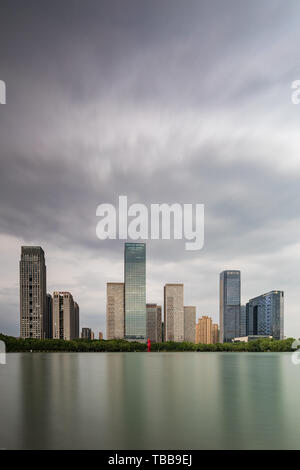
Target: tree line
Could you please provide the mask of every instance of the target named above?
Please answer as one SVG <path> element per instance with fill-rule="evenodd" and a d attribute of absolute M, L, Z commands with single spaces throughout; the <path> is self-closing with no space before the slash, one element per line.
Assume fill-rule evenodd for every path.
<path fill-rule="evenodd" d="M 54 339 L 35 339 L 31 338 L 25 339 L 0 334 L 0 340 L 5 342 L 7 352 L 28 352 L 32 351 L 39 352 L 142 352 L 147 351 L 147 344 L 136 342 L 130 342 L 123 339 L 113 340 L 99 340 L 77 339 L 70 340 Z M 156 352 L 178 352 L 183 351 L 206 352 L 220 352 L 224 351 L 231 352 L 286 352 L 293 351 L 292 346 L 294 339 L 290 338 L 282 340 L 275 340 L 271 338 L 261 338 L 246 343 L 242 342 L 232 343 L 202 344 L 197 344 L 186 342 L 172 342 L 152 343 L 151 347 L 151 351 Z"/>

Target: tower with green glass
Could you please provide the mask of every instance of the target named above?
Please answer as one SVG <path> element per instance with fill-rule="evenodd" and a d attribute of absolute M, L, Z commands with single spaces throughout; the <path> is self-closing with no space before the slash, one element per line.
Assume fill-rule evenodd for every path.
<path fill-rule="evenodd" d="M 146 341 L 146 258 L 146 247 L 145 243 L 125 243 L 124 261 L 125 298 L 125 339 L 129 340 Z"/>

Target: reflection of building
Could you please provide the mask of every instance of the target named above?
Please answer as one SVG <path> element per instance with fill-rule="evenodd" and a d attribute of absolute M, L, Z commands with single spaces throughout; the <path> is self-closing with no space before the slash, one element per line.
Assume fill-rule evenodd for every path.
<path fill-rule="evenodd" d="M 103 340 L 103 334 L 100 330 L 99 335 L 99 340 Z"/>
<path fill-rule="evenodd" d="M 184 341 L 195 343 L 195 337 L 196 317 L 196 307 L 194 306 L 184 306 Z"/>
<path fill-rule="evenodd" d="M 212 344 L 215 344 L 219 342 L 219 333 L 218 324 L 212 324 Z"/>
<path fill-rule="evenodd" d="M 22 246 L 21 250 L 20 271 L 20 334 L 21 338 L 37 338 L 42 339 L 45 335 L 43 321 L 46 316 L 46 269 L 44 253 L 43 249 L 38 246 Z"/>
<path fill-rule="evenodd" d="M 241 290 L 240 271 L 234 270 L 229 270 L 221 273 L 220 276 L 220 341 L 225 342 L 230 341 L 234 338 L 239 336 L 240 332 L 240 294 Z"/>
<path fill-rule="evenodd" d="M 166 284 L 164 287 L 164 321 L 165 341 L 171 341 L 180 342 L 184 341 L 184 303 L 183 298 L 184 292 L 184 288 L 183 284 Z"/>
<path fill-rule="evenodd" d="M 274 339 L 283 339 L 284 335 L 284 293 L 281 291 L 271 291 L 271 292 L 264 294 L 249 300 L 247 305 L 248 321 L 248 328 L 247 335 L 268 335 L 273 336 Z"/>
<path fill-rule="evenodd" d="M 146 309 L 146 247 L 145 243 L 125 243 L 124 260 L 125 301 L 125 339 L 130 340 L 136 340 L 145 341 L 147 332 Z"/>
<path fill-rule="evenodd" d="M 53 328 L 52 321 L 52 298 L 51 294 L 47 294 L 46 297 L 46 308 L 44 318 L 44 326 L 45 338 L 52 338 L 52 332 Z"/>
<path fill-rule="evenodd" d="M 151 342 L 161 342 L 162 340 L 162 332 L 161 311 L 161 307 L 156 304 L 146 304 L 147 318 L 147 338 L 150 338 Z"/>
<path fill-rule="evenodd" d="M 202 317 L 198 319 L 198 322 L 196 326 L 196 343 L 208 344 L 212 344 L 213 340 L 212 335 L 213 328 L 212 330 L 212 318 L 207 316 L 202 316 Z"/>
<path fill-rule="evenodd" d="M 77 317 L 79 314 L 79 310 L 78 306 L 74 301 L 71 293 L 67 292 L 53 292 L 53 338 L 58 339 L 73 340 L 71 339 L 78 338 L 77 326 L 79 325 L 79 320 Z M 76 308 L 75 303 L 77 306 Z"/>
<path fill-rule="evenodd" d="M 86 339 L 90 340 L 93 339 L 92 336 L 92 332 L 91 328 L 85 328 L 87 327 L 83 328 L 82 329 L 81 333 L 81 337 L 82 339 Z"/>
<path fill-rule="evenodd" d="M 107 339 L 124 339 L 124 283 L 107 283 L 107 295 L 106 318 L 106 335 Z"/>

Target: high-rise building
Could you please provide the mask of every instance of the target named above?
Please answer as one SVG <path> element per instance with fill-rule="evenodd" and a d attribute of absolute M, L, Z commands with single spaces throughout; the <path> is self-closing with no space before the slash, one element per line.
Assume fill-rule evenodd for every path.
<path fill-rule="evenodd" d="M 92 332 L 91 328 L 88 328 L 84 327 L 83 329 L 82 327 L 81 333 L 81 337 L 82 339 L 86 339 L 90 340 L 93 339 L 92 336 Z"/>
<path fill-rule="evenodd" d="M 246 311 L 246 307 L 245 305 L 241 305 L 240 310 L 240 325 L 239 336 L 242 337 L 246 336 L 247 332 L 247 322 Z"/>
<path fill-rule="evenodd" d="M 46 297 L 46 308 L 44 318 L 44 337 L 47 338 L 52 338 L 53 333 L 52 318 L 52 298 L 51 294 L 47 294 Z"/>
<path fill-rule="evenodd" d="M 196 325 L 196 343 L 199 344 L 199 343 L 204 344 L 212 344 L 213 342 L 213 337 L 212 318 L 208 316 L 202 316 L 202 317 L 198 319 L 198 323 Z"/>
<path fill-rule="evenodd" d="M 46 269 L 44 253 L 43 249 L 38 246 L 22 246 L 21 250 L 20 271 L 20 336 L 23 338 L 36 338 L 41 339 L 45 337 L 44 324 L 44 318 L 46 315 Z"/>
<path fill-rule="evenodd" d="M 213 322 L 212 327 L 212 344 L 217 344 L 219 341 L 219 329 L 218 324 L 214 324 Z"/>
<path fill-rule="evenodd" d="M 162 334 L 161 311 L 161 307 L 156 304 L 146 304 L 147 320 L 147 338 L 150 338 L 151 343 L 152 342 L 161 342 L 162 340 Z"/>
<path fill-rule="evenodd" d="M 195 343 L 195 338 L 196 318 L 196 307 L 194 306 L 184 306 L 184 341 L 188 342 Z"/>
<path fill-rule="evenodd" d="M 106 336 L 108 340 L 113 339 L 124 339 L 124 329 L 125 325 L 124 312 L 124 283 L 113 283 L 109 282 L 111 283 L 107 283 L 107 293 L 106 316 Z"/>
<path fill-rule="evenodd" d="M 74 306 L 75 322 L 75 327 L 74 336 L 75 338 L 79 338 L 80 325 L 79 322 L 79 306 L 77 302 L 74 302 Z"/>
<path fill-rule="evenodd" d="M 220 275 L 220 342 L 229 342 L 234 338 L 239 336 L 240 332 L 240 318 L 241 280 L 240 271 L 236 270 L 228 270 L 222 272 Z"/>
<path fill-rule="evenodd" d="M 254 335 L 271 336 L 275 339 L 284 339 L 284 291 L 272 291 L 249 300 L 247 305 L 248 317 L 248 328 L 247 335 Z"/>
<path fill-rule="evenodd" d="M 164 287 L 164 321 L 165 341 L 183 342 L 184 340 L 184 284 L 166 284 Z"/>
<path fill-rule="evenodd" d="M 99 335 L 99 340 L 103 340 L 103 334 L 100 330 Z"/>
<path fill-rule="evenodd" d="M 125 292 L 125 339 L 129 340 L 146 341 L 147 330 L 146 309 L 146 247 L 145 243 L 125 243 L 124 258 L 124 270 Z"/>
<path fill-rule="evenodd" d="M 74 301 L 71 293 L 67 292 L 53 292 L 53 338 L 58 339 L 72 340 L 79 337 L 76 330 L 77 324 Z"/>

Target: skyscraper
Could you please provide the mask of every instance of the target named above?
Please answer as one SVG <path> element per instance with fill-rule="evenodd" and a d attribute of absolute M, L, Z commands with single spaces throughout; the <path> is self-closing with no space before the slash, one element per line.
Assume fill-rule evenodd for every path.
<path fill-rule="evenodd" d="M 80 326 L 79 315 L 80 317 L 79 310 L 79 306 L 77 302 L 74 302 L 74 314 L 75 318 L 74 333 L 74 338 L 79 338 L 79 330 Z"/>
<path fill-rule="evenodd" d="M 23 338 L 37 338 L 41 339 L 45 337 L 44 324 L 44 318 L 46 315 L 46 269 L 44 253 L 43 249 L 38 246 L 22 246 L 21 250 L 20 271 L 20 336 Z"/>
<path fill-rule="evenodd" d="M 44 318 L 44 337 L 47 338 L 52 338 L 53 331 L 52 320 L 52 298 L 51 294 L 47 294 L 46 297 L 46 308 Z"/>
<path fill-rule="evenodd" d="M 195 338 L 196 318 L 196 307 L 194 306 L 184 306 L 184 341 L 195 343 Z"/>
<path fill-rule="evenodd" d="M 207 344 L 212 344 L 213 342 L 213 333 L 212 322 L 212 318 L 208 316 L 202 316 L 202 317 L 198 319 L 198 322 L 196 326 L 196 343 Z"/>
<path fill-rule="evenodd" d="M 239 336 L 240 332 L 240 304 L 241 290 L 240 271 L 236 270 L 228 270 L 222 272 L 220 275 L 220 342 L 229 342 L 234 338 Z"/>
<path fill-rule="evenodd" d="M 123 339 L 124 337 L 125 320 L 124 315 L 124 283 L 113 283 L 109 282 L 111 283 L 107 283 L 107 292 L 106 315 L 106 335 L 107 339 Z"/>
<path fill-rule="evenodd" d="M 77 313 L 75 313 L 75 303 L 72 296 L 70 292 L 53 292 L 53 338 L 58 339 L 72 340 L 73 339 L 78 338 L 77 325 L 79 322 L 76 318 Z M 79 315 L 79 307 L 77 310 Z"/>
<path fill-rule="evenodd" d="M 212 327 L 212 344 L 217 344 L 219 341 L 219 333 L 218 324 L 214 324 L 213 322 Z"/>
<path fill-rule="evenodd" d="M 125 339 L 130 340 L 146 341 L 147 330 L 146 319 L 146 247 L 145 243 L 125 243 L 124 260 L 125 301 Z"/>
<path fill-rule="evenodd" d="M 242 337 L 246 336 L 247 334 L 247 322 L 246 311 L 246 307 L 245 305 L 241 305 L 240 310 L 240 325 L 239 336 Z"/>
<path fill-rule="evenodd" d="M 147 338 L 150 338 L 151 342 L 161 342 L 162 340 L 162 334 L 161 311 L 161 307 L 156 304 L 146 304 L 147 320 Z"/>
<path fill-rule="evenodd" d="M 165 341 L 171 341 L 180 342 L 184 341 L 184 284 L 166 284 L 164 287 L 164 323 Z"/>
<path fill-rule="evenodd" d="M 249 300 L 247 305 L 248 317 L 248 335 L 268 335 L 273 336 L 274 339 L 283 339 L 284 335 L 284 293 L 281 291 L 272 291 Z"/>
<path fill-rule="evenodd" d="M 92 338 L 92 332 L 91 328 L 89 328 L 83 327 L 81 333 L 81 337 L 82 339 L 86 339 L 91 340 Z"/>

